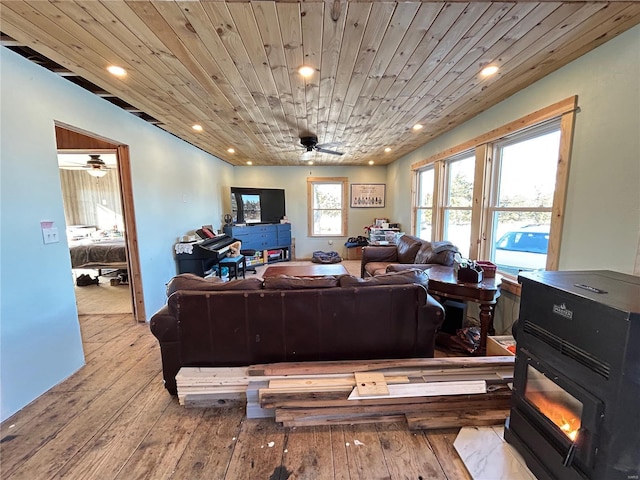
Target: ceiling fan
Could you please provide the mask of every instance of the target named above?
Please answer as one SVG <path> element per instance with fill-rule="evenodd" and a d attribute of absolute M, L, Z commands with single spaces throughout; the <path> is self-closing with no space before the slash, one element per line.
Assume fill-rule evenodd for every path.
<path fill-rule="evenodd" d="M 60 168 L 73 170 L 86 170 L 89 175 L 96 177 L 101 177 L 107 174 L 108 170 L 115 168 L 115 166 L 111 166 L 106 164 L 104 160 L 100 158 L 100 154 L 89 154 L 89 159 L 84 164 L 66 165 L 62 166 L 62 164 Z"/>
<path fill-rule="evenodd" d="M 300 137 L 300 141 L 301 145 L 305 147 L 306 151 L 302 155 L 302 159 L 305 160 L 312 158 L 314 152 L 324 153 L 336 155 L 343 155 L 344 153 L 326 148 L 337 144 L 318 144 L 318 140 L 317 136 L 311 135 L 313 136 L 306 136 Z"/>

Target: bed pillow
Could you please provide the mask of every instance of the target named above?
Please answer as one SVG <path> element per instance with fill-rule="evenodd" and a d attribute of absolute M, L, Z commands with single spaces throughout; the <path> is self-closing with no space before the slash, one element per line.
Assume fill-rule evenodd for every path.
<path fill-rule="evenodd" d="M 262 280 L 256 278 L 240 279 L 224 282 L 218 277 L 203 278 L 190 273 L 176 275 L 166 284 L 167 296 L 169 296 L 176 291 L 181 290 L 225 291 L 230 290 L 257 290 L 262 289 Z"/>

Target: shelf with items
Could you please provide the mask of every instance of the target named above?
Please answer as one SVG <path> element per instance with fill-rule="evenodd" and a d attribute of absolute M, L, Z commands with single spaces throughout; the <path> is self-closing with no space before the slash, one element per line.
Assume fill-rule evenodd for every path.
<path fill-rule="evenodd" d="M 400 230 L 400 228 L 380 228 L 372 227 L 369 232 L 369 240 L 370 244 L 375 245 L 395 245 L 398 237 L 404 234 Z"/>

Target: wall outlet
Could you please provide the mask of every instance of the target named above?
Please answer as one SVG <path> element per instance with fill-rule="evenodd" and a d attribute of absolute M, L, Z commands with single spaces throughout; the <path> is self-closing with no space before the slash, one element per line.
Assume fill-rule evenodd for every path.
<path fill-rule="evenodd" d="M 333 245 L 333 240 L 329 240 L 328 243 L 329 245 Z"/>

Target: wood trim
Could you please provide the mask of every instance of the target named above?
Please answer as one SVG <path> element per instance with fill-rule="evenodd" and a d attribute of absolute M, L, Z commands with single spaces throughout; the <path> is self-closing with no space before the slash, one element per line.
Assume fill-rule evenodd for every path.
<path fill-rule="evenodd" d="M 561 243 L 564 214 L 567 193 L 569 169 L 572 149 L 575 120 L 575 108 L 562 116 L 560 127 L 561 134 L 558 163 L 556 177 L 556 187 L 553 199 L 549 241 L 548 245 L 546 270 L 557 270 L 559 266 L 560 247 Z"/>
<path fill-rule="evenodd" d="M 572 96 L 500 127 L 437 154 L 424 160 L 415 163 L 411 165 L 411 169 L 415 170 L 430 164 L 476 147 L 484 143 L 492 142 L 519 131 L 550 119 L 558 117 L 575 110 L 577 107 L 577 96 Z"/>
<path fill-rule="evenodd" d="M 507 278 L 503 276 L 501 285 L 500 287 L 502 291 L 505 291 L 519 297 L 521 296 L 521 285 L 517 281 L 510 278 Z"/>
<path fill-rule="evenodd" d="M 120 192 L 125 228 L 125 239 L 127 247 L 127 259 L 134 320 L 141 323 L 146 321 L 140 266 L 136 224 L 134 211 L 131 174 L 129 154 L 129 147 L 112 140 L 61 122 L 55 122 L 56 141 L 58 150 L 69 151 L 106 150 L 116 152 L 120 185 Z"/>
<path fill-rule="evenodd" d="M 640 276 L 640 232 L 639 230 L 638 239 L 638 247 L 637 249 L 635 261 L 633 273 Z"/>
<path fill-rule="evenodd" d="M 475 147 L 475 165 L 473 195 L 471 233 L 469 254 L 469 258 L 480 258 L 480 254 L 485 236 L 483 233 L 483 227 L 485 224 L 485 215 L 487 204 L 488 183 L 487 166 L 490 148 L 486 143 Z"/>
<path fill-rule="evenodd" d="M 129 270 L 129 280 L 131 287 L 133 310 L 135 320 L 142 323 L 146 321 L 145 307 L 143 294 L 136 223 L 133 196 L 129 150 L 128 145 L 118 145 L 117 150 L 118 172 L 120 176 L 121 192 L 121 197 L 125 227 L 125 240 L 127 244 Z"/>
<path fill-rule="evenodd" d="M 79 150 L 86 151 L 100 150 L 112 152 L 119 145 L 105 138 L 86 134 L 80 130 L 68 125 L 56 122 L 55 127 L 56 142 L 58 151 L 67 150 L 75 152 Z"/>
<path fill-rule="evenodd" d="M 445 185 L 445 162 L 437 162 L 434 167 L 434 180 L 435 184 L 434 189 L 434 197 L 432 219 L 432 241 L 437 238 L 442 238 L 444 229 L 444 203 L 446 186 Z"/>

